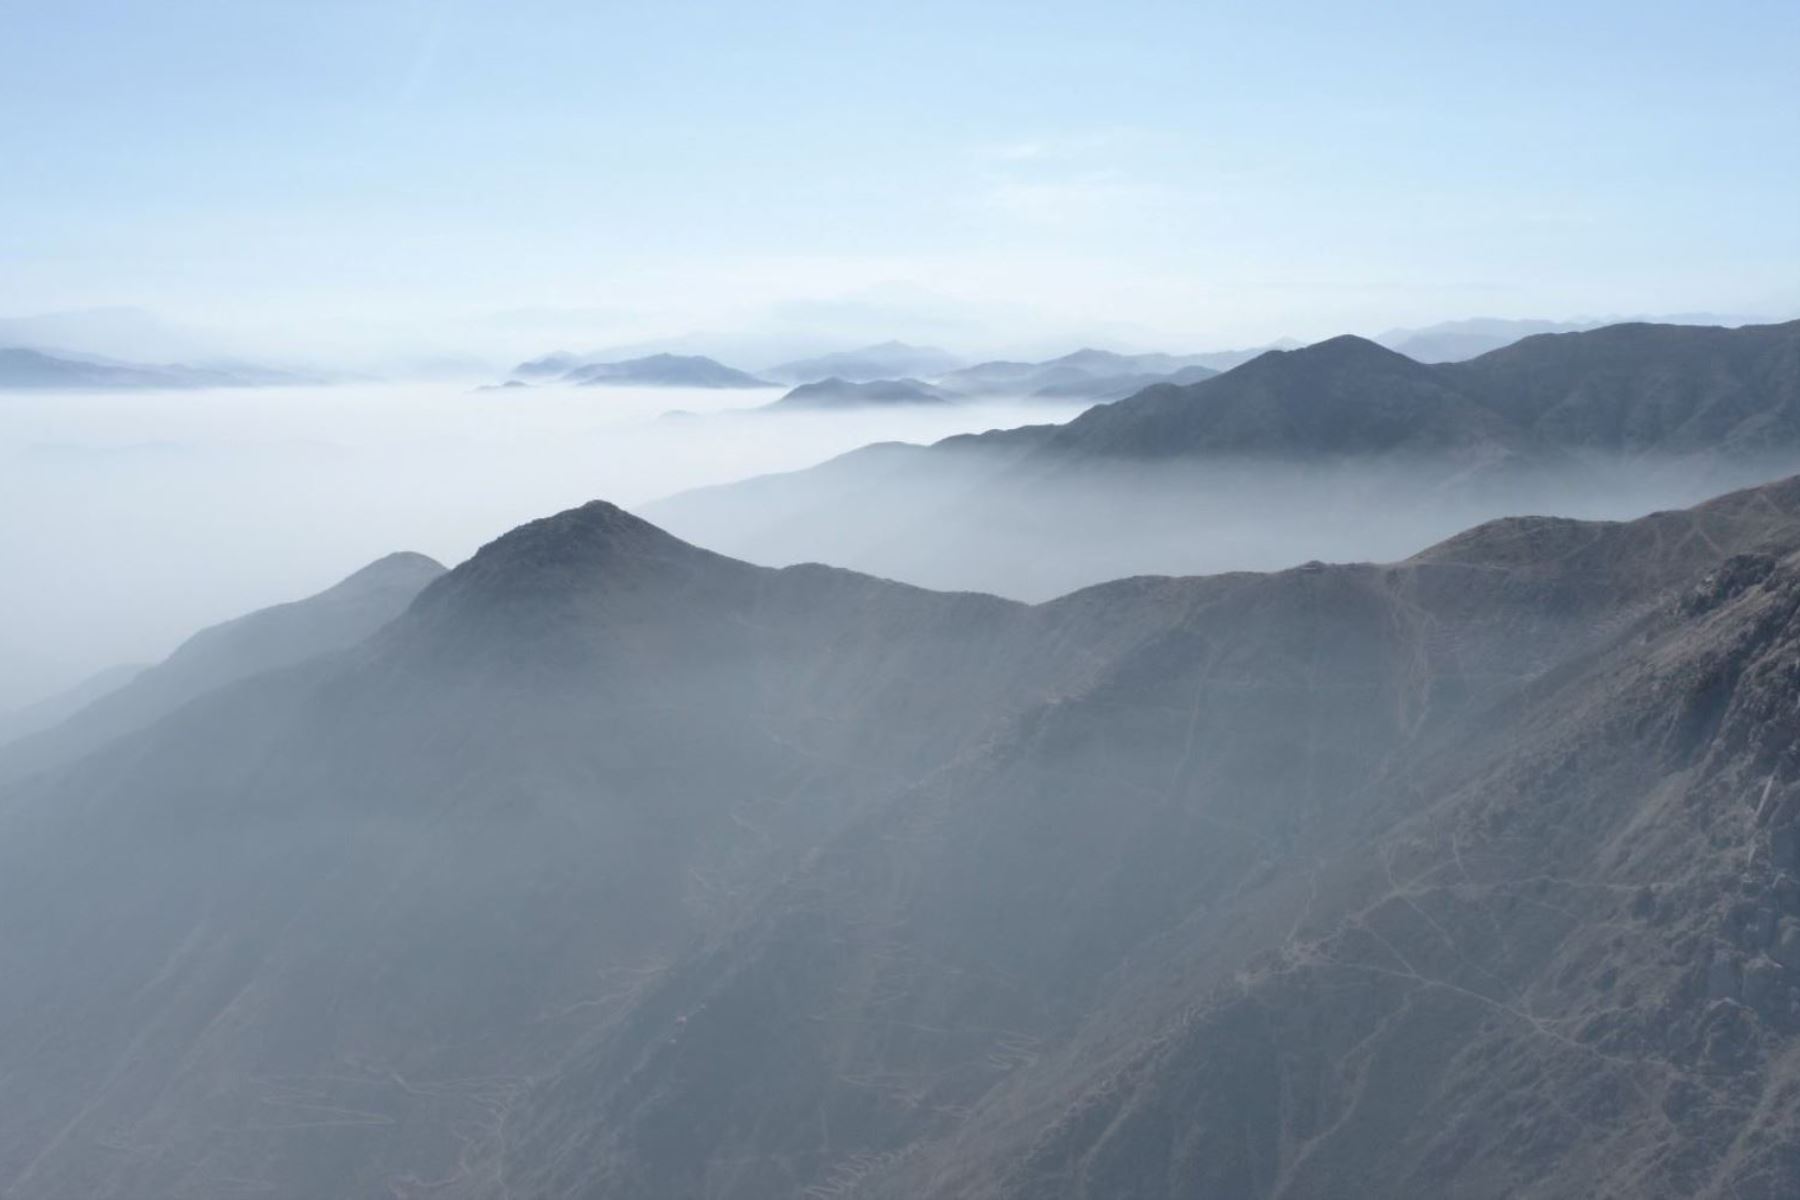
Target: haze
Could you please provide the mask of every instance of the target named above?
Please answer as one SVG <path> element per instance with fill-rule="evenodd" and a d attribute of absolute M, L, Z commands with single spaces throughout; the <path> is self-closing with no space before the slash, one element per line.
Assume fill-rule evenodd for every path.
<path fill-rule="evenodd" d="M 0 88 L 0 1198 L 26 1200 L 1796 1200 L 1800 1188 L 1800 4 L 1158 0 L 655 0 L 10 0 Z"/>
<path fill-rule="evenodd" d="M 706 352 L 753 360 L 897 337 L 978 353 L 1055 353 L 1095 341 L 1154 349 L 1212 349 L 1481 316 L 1555 318 L 1701 311 L 1776 316 L 1799 310 L 1794 54 L 1800 16 L 1778 0 L 1713 5 L 1530 2 L 1473 10 L 1414 0 L 1387 5 L 1198 3 L 928 3 L 845 10 L 829 3 L 596 5 L 550 0 L 501 7 L 448 0 L 247 4 L 27 0 L 6 9 L 14 55 L 0 81 L 0 155 L 17 185 L 0 190 L 0 314 L 135 304 L 243 353 L 391 365 L 437 354 L 494 358 L 713 334 Z"/>
<path fill-rule="evenodd" d="M 931 440 L 957 432 L 1067 418 L 1070 406 L 1002 403 L 870 413 L 734 414 L 734 410 L 770 403 L 780 390 L 722 391 L 674 388 L 542 389 L 474 392 L 465 384 L 397 384 L 175 392 L 10 394 L 0 432 L 0 547 L 9 583 L 0 593 L 2 709 L 119 663 L 153 661 L 200 626 L 314 592 L 387 552 L 409 548 L 454 564 L 513 524 L 599 496 L 634 505 L 685 488 L 803 467 L 869 442 L 892 438 Z"/>

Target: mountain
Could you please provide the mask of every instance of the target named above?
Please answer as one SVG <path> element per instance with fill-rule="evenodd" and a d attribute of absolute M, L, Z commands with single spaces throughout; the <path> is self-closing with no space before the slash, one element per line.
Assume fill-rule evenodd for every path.
<path fill-rule="evenodd" d="M 998 590 L 1032 600 L 1125 574 L 1268 569 L 1335 555 L 1387 558 L 1493 517 L 1530 510 L 1615 518 L 1678 505 L 1800 469 L 1800 322 L 1735 329 L 1633 324 L 1570 334 L 1534 336 L 1467 362 L 1427 365 L 1361 338 L 1339 337 L 1296 350 L 1270 352 L 1232 370 L 1187 386 L 1155 385 L 1058 425 L 954 438 L 906 457 L 905 465 L 865 480 L 830 467 L 679 495 L 645 507 L 645 513 L 678 533 L 763 563 L 822 560 L 930 586 Z"/>
<path fill-rule="evenodd" d="M 880 344 L 778 364 L 762 372 L 764 378 L 803 385 L 835 378 L 855 383 L 911 377 L 935 377 L 957 369 L 963 365 L 955 356 L 935 347 L 912 346 L 896 340 Z"/>
<path fill-rule="evenodd" d="M 113 685 L 96 689 L 97 679 L 52 704 L 62 719 L 49 722 L 41 711 L 11 744 L 0 748 L 0 780 L 79 757 L 96 746 L 153 723 L 196 698 L 240 680 L 354 646 L 398 615 L 445 568 L 428 557 L 413 553 L 396 553 L 379 559 L 322 592 L 302 600 L 276 605 L 199 631 L 156 666 L 134 669 L 128 679 L 102 678 Z M 83 695 L 88 703 L 72 702 Z"/>
<path fill-rule="evenodd" d="M 245 387 L 321 382 L 319 377 L 258 367 L 239 365 L 210 367 L 177 365 L 148 365 L 55 354 L 23 347 L 0 348 L 0 390 Z"/>
<path fill-rule="evenodd" d="M 140 362 L 165 360 L 208 361 L 231 354 L 234 349 L 229 338 L 174 322 L 144 309 L 122 306 L 76 309 L 0 318 L 0 347 L 25 347 L 66 358 Z"/>
<path fill-rule="evenodd" d="M 18 1200 L 241 1194 L 548 1198 L 993 1197 L 1780 1197 L 1800 1188 L 1800 1123 L 1788 1065 L 1800 1027 L 1800 772 L 1791 751 L 1800 695 L 1800 479 L 1623 524 L 1520 517 L 1483 526 L 1400 562 L 1106 583 L 1041 605 L 926 591 L 823 566 L 764 569 L 699 549 L 603 502 L 528 524 L 485 546 L 355 648 L 228 684 L 73 762 L 0 786 L 0 1187 Z"/>
<path fill-rule="evenodd" d="M 1129 396 L 1159 383 L 1182 385 L 1198 382 L 1219 373 L 1210 367 L 1190 365 L 1163 374 L 1131 373 L 1086 377 L 1047 384 L 1030 393 L 1033 398 L 1052 400 L 1084 400 L 1099 403 L 1109 403 Z"/>
<path fill-rule="evenodd" d="M 124 686 L 145 669 L 142 664 L 123 664 L 95 673 L 66 690 L 4 713 L 0 713 L 0 746 L 57 725 L 94 702 Z"/>
<path fill-rule="evenodd" d="M 1186 369 L 1190 374 L 1181 382 L 1192 381 L 1194 367 L 1212 371 L 1202 360 L 1208 356 L 1179 356 L 1157 353 L 1129 355 L 1089 348 L 1041 362 L 989 361 L 946 373 L 936 380 L 941 387 L 973 396 L 998 395 L 1073 395 L 1087 399 L 1089 391 L 1109 394 L 1122 378 L 1147 376 L 1164 379 Z"/>
<path fill-rule="evenodd" d="M 1653 317 L 1619 318 L 1564 321 L 1477 318 L 1444 322 L 1419 329 L 1393 329 L 1374 339 L 1379 343 L 1424 363 L 1461 362 L 1510 345 L 1528 337 L 1544 334 L 1582 332 L 1610 325 L 1632 324 L 1697 325 L 1734 327 L 1767 323 L 1753 318 L 1713 313 L 1694 313 Z"/>
<path fill-rule="evenodd" d="M 555 352 L 540 358 L 520 363 L 513 370 L 514 376 L 543 379 L 559 377 L 585 364 L 585 360 L 580 356 L 567 352 Z"/>
<path fill-rule="evenodd" d="M 594 363 L 573 367 L 561 376 L 562 381 L 583 385 L 622 385 L 721 388 L 753 388 L 777 386 L 702 356 L 657 354 L 644 357 L 616 362 Z"/>
<path fill-rule="evenodd" d="M 1512 344 L 1526 337 L 1542 334 L 1577 332 L 1598 327 L 1602 322 L 1560 322 L 1544 320 L 1513 320 L 1493 318 L 1475 318 L 1447 322 L 1416 329 L 1393 329 L 1375 339 L 1380 344 L 1421 362 L 1436 363 L 1463 361 Z"/>
<path fill-rule="evenodd" d="M 764 410 L 837 409 L 897 405 L 939 405 L 953 402 L 953 398 L 941 390 L 916 379 L 884 379 L 858 383 L 839 378 L 829 378 L 817 382 L 800 385 L 770 405 L 763 406 Z"/>

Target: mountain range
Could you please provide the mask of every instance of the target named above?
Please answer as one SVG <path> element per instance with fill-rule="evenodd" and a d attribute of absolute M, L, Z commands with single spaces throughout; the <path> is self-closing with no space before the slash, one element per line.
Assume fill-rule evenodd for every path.
<path fill-rule="evenodd" d="M 801 472 L 690 492 L 646 507 L 646 514 L 679 534 L 759 562 L 830 561 L 930 586 L 975 588 L 1037 598 L 1130 573 L 1273 567 L 1336 553 L 1385 558 L 1488 518 L 1540 506 L 1572 514 L 1623 515 L 1679 504 L 1800 468 L 1800 322 L 1733 329 L 1639 324 L 1532 337 L 1466 362 L 1426 365 L 1359 337 L 1338 337 L 1299 350 L 1270 352 L 1226 373 L 1185 386 L 1158 384 L 1064 422 L 951 438 L 930 447 L 881 444 Z"/>
<path fill-rule="evenodd" d="M 52 353 L 25 347 L 0 347 L 0 390 L 93 389 L 148 389 L 263 386 L 323 382 L 322 377 L 294 372 L 237 364 L 219 366 L 151 365 L 91 357 Z"/>
<path fill-rule="evenodd" d="M 875 345 L 777 364 L 761 372 L 765 378 L 796 384 L 814 383 L 836 378 L 855 383 L 862 383 L 911 377 L 935 378 L 962 367 L 964 362 L 948 352 L 934 347 L 913 346 L 899 341 L 889 341 Z"/>
<path fill-rule="evenodd" d="M 1518 517 L 1485 524 L 1403 560 L 1202 577 L 1120 579 L 1039 605 L 910 587 L 820 565 L 762 568 L 700 549 L 600 501 L 520 527 L 445 574 L 409 557 L 388 564 L 417 595 L 356 644 L 239 675 L 64 761 L 0 774 L 0 1190 L 19 1200 L 187 1195 L 700 1198 L 1500 1197 L 1782 1197 L 1800 1190 L 1800 1108 L 1790 1066 L 1800 1022 L 1800 677 L 1800 479 L 1625 523 Z"/>
<path fill-rule="evenodd" d="M 702 356 L 658 354 L 645 357 L 617 362 L 585 364 L 573 367 L 560 377 L 563 382 L 581 385 L 622 385 L 721 388 L 757 388 L 775 385 Z"/>
<path fill-rule="evenodd" d="M 1733 326 L 1763 323 L 1749 318 L 1711 313 L 1694 313 L 1652 317 L 1597 319 L 1588 318 L 1566 321 L 1523 319 L 1477 318 L 1447 321 L 1420 328 L 1390 330 L 1374 339 L 1380 344 L 1424 363 L 1437 363 L 1463 361 L 1512 344 L 1526 337 L 1551 333 L 1585 332 L 1609 325 L 1638 323 Z"/>
<path fill-rule="evenodd" d="M 954 402 L 957 398 L 934 386 L 913 378 L 883 379 L 860 383 L 834 377 L 798 386 L 763 409 L 785 411 L 791 410 L 861 408 L 894 405 L 940 405 Z"/>
<path fill-rule="evenodd" d="M 1122 385 L 1132 390 L 1182 371 L 1189 372 L 1183 383 L 1214 373 L 1198 356 L 1176 356 L 1158 353 L 1130 355 L 1095 349 L 1084 349 L 1042 362 L 989 361 L 947 373 L 935 381 L 941 386 L 968 395 L 1058 395 L 1058 389 L 1093 389 L 1098 381 L 1106 394 Z"/>

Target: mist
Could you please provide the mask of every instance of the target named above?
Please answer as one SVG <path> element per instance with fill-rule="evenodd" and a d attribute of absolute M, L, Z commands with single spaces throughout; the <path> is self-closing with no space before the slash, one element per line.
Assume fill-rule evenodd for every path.
<path fill-rule="evenodd" d="M 1492 519 L 1530 515 L 1616 521 L 1695 504 L 1734 489 L 1800 472 L 1800 454 L 1763 454 L 1743 457 L 1582 455 L 1545 463 L 1474 466 L 1458 459 L 1417 457 L 1299 461 L 1239 456 L 1196 461 L 1094 461 L 1044 472 L 1014 459 L 1006 450 L 954 444 L 936 449 L 877 447 L 812 470 L 678 496 L 644 507 L 644 515 L 689 541 L 769 566 L 823 561 L 931 588 L 980 591 L 1035 603 L 1121 577 L 1281 570 L 1311 562 L 1393 562 Z"/>
<path fill-rule="evenodd" d="M 257 608 L 311 595 L 389 551 L 414 550 L 452 566 L 513 525 L 599 497 L 630 507 L 690 488 L 805 467 L 863 444 L 890 439 L 927 441 L 960 432 L 1065 419 L 1080 408 L 1037 401 L 778 414 L 748 411 L 777 399 L 779 392 L 630 387 L 474 390 L 467 384 L 383 383 L 237 390 L 15 393 L 6 398 L 7 420 L 0 428 L 0 557 L 9 568 L 0 603 L 0 711 L 32 701 L 117 664 L 158 660 L 194 630 Z"/>

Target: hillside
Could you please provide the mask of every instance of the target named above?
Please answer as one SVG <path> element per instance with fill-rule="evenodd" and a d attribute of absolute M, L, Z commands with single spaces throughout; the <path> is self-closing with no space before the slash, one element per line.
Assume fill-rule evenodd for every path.
<path fill-rule="evenodd" d="M 869 484 L 828 468 L 671 497 L 643 510 L 675 531 L 751 559 L 776 564 L 817 558 L 931 586 L 980 588 L 1035 600 L 1122 574 L 1273 568 L 1330 556 L 1385 558 L 1493 517 L 1527 510 L 1621 519 L 1800 470 L 1800 323 L 1734 328 L 1637 325 L 1531 338 L 1466 362 L 1427 366 L 1361 338 L 1341 337 L 1296 350 L 1269 352 L 1223 374 L 1185 386 L 1158 384 L 1046 430 L 955 438 L 915 454 L 906 467 Z"/>
<path fill-rule="evenodd" d="M 626 385 L 712 388 L 758 388 L 776 385 L 702 356 L 657 354 L 618 362 L 593 363 L 574 366 L 559 376 L 562 382 L 588 386 Z"/>
<path fill-rule="evenodd" d="M 400 613 L 445 568 L 424 555 L 397 552 L 367 565 L 325 591 L 297 601 L 262 609 L 194 633 L 161 663 L 134 670 L 78 703 L 82 693 L 60 699 L 57 720 L 35 719 L 14 744 L 0 749 L 0 779 L 70 760 L 117 737 L 145 727 L 195 699 L 237 681 L 357 645 Z"/>
<path fill-rule="evenodd" d="M 1800 899 L 1788 883 L 1793 614 L 1800 602 L 1800 480 L 1625 524 L 1519 519 L 1484 526 L 1402 562 L 1190 579 L 1125 579 L 1034 607 L 976 595 L 932 593 L 818 566 L 769 571 L 706 552 L 599 502 L 518 528 L 441 578 L 360 647 L 231 684 L 84 758 L 0 790 L 0 1105 L 0 1181 L 20 1200 L 190 1194 L 703 1197 L 1349 1195 L 1590 1196 L 1783 1195 L 1795 1185 L 1788 1056 Z"/>
<path fill-rule="evenodd" d="M 885 379 L 860 383 L 838 378 L 829 378 L 817 382 L 803 384 L 791 390 L 780 399 L 763 407 L 764 411 L 822 410 L 898 405 L 939 405 L 953 402 L 952 396 L 917 379 Z"/>
<path fill-rule="evenodd" d="M 896 340 L 852 350 L 838 352 L 778 364 L 763 371 L 762 375 L 769 379 L 798 384 L 812 383 L 836 378 L 858 383 L 914 377 L 932 378 L 960 368 L 964 364 L 956 356 L 936 347 L 910 345 Z"/>

